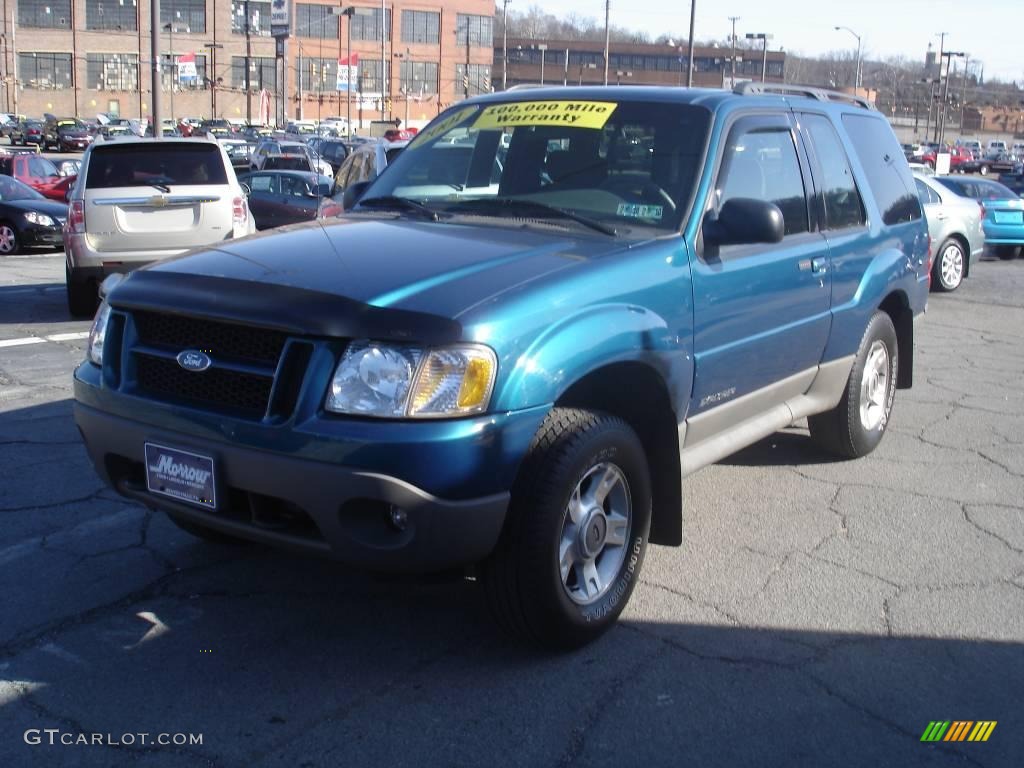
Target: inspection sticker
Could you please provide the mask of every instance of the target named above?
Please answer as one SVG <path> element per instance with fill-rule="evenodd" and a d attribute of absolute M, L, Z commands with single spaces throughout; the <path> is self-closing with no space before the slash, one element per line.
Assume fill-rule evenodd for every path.
<path fill-rule="evenodd" d="M 659 220 L 663 217 L 664 206 L 621 203 L 617 209 L 617 215 L 625 217 L 645 219 L 652 219 Z"/>
<path fill-rule="evenodd" d="M 598 129 L 603 127 L 617 107 L 616 103 L 580 101 L 535 101 L 533 102 L 515 102 L 492 105 L 485 108 L 473 124 L 474 129 L 487 129 L 520 126 L 562 125 L 581 128 Z"/>

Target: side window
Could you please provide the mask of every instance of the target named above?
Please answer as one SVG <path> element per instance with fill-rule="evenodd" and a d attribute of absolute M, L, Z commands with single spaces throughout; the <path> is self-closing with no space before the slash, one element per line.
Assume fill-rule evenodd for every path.
<path fill-rule="evenodd" d="M 249 183 L 250 189 L 255 193 L 263 193 L 272 194 L 274 191 L 274 176 L 261 174 L 250 176 Z"/>
<path fill-rule="evenodd" d="M 372 180 L 377 176 L 376 165 L 376 160 L 375 153 L 366 153 L 361 167 L 361 171 L 359 180 Z"/>
<path fill-rule="evenodd" d="M 719 206 L 734 198 L 750 198 L 768 201 L 777 205 L 783 214 L 786 236 L 808 231 L 806 196 L 798 159 L 792 135 L 788 129 L 773 128 L 768 130 L 732 131 L 726 149 L 716 191 Z"/>
<path fill-rule="evenodd" d="M 886 121 L 880 117 L 847 113 L 842 116 L 843 124 L 852 142 L 854 150 L 863 168 L 885 225 L 892 225 L 916 220 L 922 217 L 921 205 L 917 196 L 912 175 L 893 132 Z"/>
<path fill-rule="evenodd" d="M 827 118 L 821 115 L 803 114 L 800 119 L 811 139 L 821 168 L 826 218 L 825 227 L 831 230 L 864 225 L 865 219 L 862 202 L 845 152 L 835 130 Z"/>
<path fill-rule="evenodd" d="M 919 197 L 922 205 L 929 204 L 938 204 L 942 202 L 939 195 L 926 184 L 918 179 L 915 179 L 915 183 L 917 188 Z"/>

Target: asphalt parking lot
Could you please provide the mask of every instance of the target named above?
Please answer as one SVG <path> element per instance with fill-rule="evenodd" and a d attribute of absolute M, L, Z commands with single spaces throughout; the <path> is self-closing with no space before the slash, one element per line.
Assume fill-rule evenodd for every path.
<path fill-rule="evenodd" d="M 0 644 L 0 765 L 311 766 L 628 765 L 769 766 L 1020 766 L 1024 755 L 1024 274 L 1024 262 L 983 261 L 955 295 L 934 295 L 918 331 L 915 388 L 899 392 L 889 433 L 876 453 L 860 462 L 828 462 L 811 449 L 804 428 L 794 427 L 699 473 L 685 483 L 684 547 L 651 549 L 639 587 L 620 624 L 599 642 L 571 655 L 547 655 L 516 645 L 493 628 L 477 585 L 465 580 L 383 578 L 254 546 L 222 547 L 195 541 L 165 520 L 104 490 L 90 465 L 70 416 L 71 371 L 83 356 L 88 323 L 69 320 L 64 306 L 62 253 L 0 259 Z M 986 743 L 921 743 L 922 732 L 932 720 L 998 721 Z M 202 734 L 202 744 L 141 744 L 141 734 Z M 122 745 L 61 745 L 59 735 L 95 733 Z M 26 744 L 29 729 L 59 729 L 56 744 Z"/>

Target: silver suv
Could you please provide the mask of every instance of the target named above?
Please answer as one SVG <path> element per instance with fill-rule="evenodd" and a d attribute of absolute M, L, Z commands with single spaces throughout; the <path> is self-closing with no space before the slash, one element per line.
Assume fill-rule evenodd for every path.
<path fill-rule="evenodd" d="M 69 195 L 69 215 L 64 230 L 68 308 L 73 316 L 89 316 L 96 311 L 99 284 L 108 274 L 122 272 L 202 246 L 253 233 L 257 230 L 244 193 L 224 149 L 213 140 L 139 138 L 93 145 L 84 154 L 80 176 Z"/>

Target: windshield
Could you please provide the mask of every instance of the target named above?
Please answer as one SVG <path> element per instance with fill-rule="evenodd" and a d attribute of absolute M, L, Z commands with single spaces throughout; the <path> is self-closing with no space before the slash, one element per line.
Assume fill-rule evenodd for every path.
<path fill-rule="evenodd" d="M 403 197 L 444 212 L 481 211 L 480 199 L 547 206 L 576 214 L 626 233 L 635 228 L 677 231 L 693 193 L 704 150 L 710 115 L 703 107 L 660 102 L 536 100 L 480 104 L 451 109 L 427 126 L 364 194 L 363 198 Z M 514 205 L 493 205 L 488 210 L 518 211 Z"/>
<path fill-rule="evenodd" d="M 41 194 L 22 183 L 11 177 L 0 175 L 0 201 L 33 200 L 45 199 Z"/>

